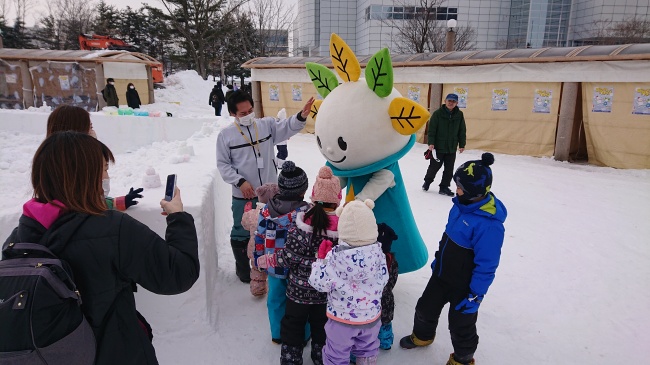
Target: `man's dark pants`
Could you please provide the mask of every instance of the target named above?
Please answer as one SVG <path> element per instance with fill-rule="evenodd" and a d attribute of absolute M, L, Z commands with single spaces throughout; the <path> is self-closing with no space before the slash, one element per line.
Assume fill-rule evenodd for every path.
<path fill-rule="evenodd" d="M 241 222 L 246 203 L 251 202 L 252 207 L 254 210 L 258 198 L 248 199 L 232 197 L 232 202 L 233 226 L 231 232 L 231 244 L 236 264 L 236 275 L 243 281 L 250 280 L 250 266 L 249 259 L 247 255 L 247 247 L 250 236 L 250 232 L 243 228 Z"/>
<path fill-rule="evenodd" d="M 437 161 L 433 158 L 429 160 L 430 164 L 427 170 L 426 174 L 424 178 L 425 183 L 431 184 L 440 168 L 444 165 L 444 168 L 441 182 L 439 186 L 442 188 L 449 188 L 454 171 L 454 166 L 456 157 L 456 153 L 441 153 L 436 150 Z"/>

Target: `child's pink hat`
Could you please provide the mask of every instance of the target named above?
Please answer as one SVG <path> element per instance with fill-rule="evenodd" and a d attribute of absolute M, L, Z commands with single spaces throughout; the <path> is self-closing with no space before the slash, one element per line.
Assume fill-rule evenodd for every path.
<path fill-rule="evenodd" d="M 320 168 L 319 172 L 312 190 L 311 198 L 312 202 L 318 202 L 339 204 L 342 197 L 340 182 L 338 178 L 333 175 L 331 168 L 325 166 Z"/>
<path fill-rule="evenodd" d="M 277 184 L 273 183 L 267 183 L 262 185 L 255 190 L 259 202 L 266 204 L 272 197 L 279 193 L 279 188 Z"/>

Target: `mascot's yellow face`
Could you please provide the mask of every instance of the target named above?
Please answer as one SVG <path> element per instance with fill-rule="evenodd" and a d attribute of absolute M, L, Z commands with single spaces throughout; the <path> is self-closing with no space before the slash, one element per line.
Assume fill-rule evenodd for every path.
<path fill-rule="evenodd" d="M 393 87 L 393 74 L 391 60 L 387 49 L 383 49 L 372 57 L 365 70 L 365 83 L 360 80 L 361 68 L 356 57 L 344 41 L 333 33 L 330 42 L 330 52 L 333 64 L 343 83 L 339 85 L 339 81 L 331 70 L 320 64 L 306 63 L 309 76 L 324 100 L 317 100 L 314 104 L 311 115 L 316 121 L 316 137 L 321 154 L 334 166 L 342 170 L 352 170 L 372 164 L 396 153 L 406 146 L 412 134 L 425 124 L 429 117 L 428 111 L 416 102 L 405 98 Z"/>

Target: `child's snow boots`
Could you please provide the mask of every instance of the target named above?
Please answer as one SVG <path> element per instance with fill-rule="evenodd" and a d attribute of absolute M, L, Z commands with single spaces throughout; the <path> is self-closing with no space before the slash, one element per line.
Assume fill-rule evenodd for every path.
<path fill-rule="evenodd" d="M 475 361 L 472 357 L 474 356 L 472 355 L 468 355 L 462 358 L 457 359 L 454 355 L 453 353 L 449 355 L 451 356 L 446 364 L 447 365 L 475 365 Z M 462 360 L 463 361 L 458 361 L 458 360 Z"/>
<path fill-rule="evenodd" d="M 427 346 L 433 343 L 434 339 L 428 340 L 421 340 L 416 337 L 415 334 L 411 334 L 411 335 L 403 337 L 400 341 L 400 346 L 405 349 L 410 349 L 418 347 L 422 347 Z"/>

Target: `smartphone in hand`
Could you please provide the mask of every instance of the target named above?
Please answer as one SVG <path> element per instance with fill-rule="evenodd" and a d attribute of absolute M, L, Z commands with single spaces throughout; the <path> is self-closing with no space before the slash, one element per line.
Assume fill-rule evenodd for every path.
<path fill-rule="evenodd" d="M 167 180 L 165 189 L 165 193 L 164 200 L 169 201 L 171 201 L 174 196 L 175 188 L 176 188 L 177 176 L 176 174 L 171 174 L 167 176 Z"/>

